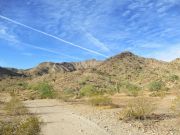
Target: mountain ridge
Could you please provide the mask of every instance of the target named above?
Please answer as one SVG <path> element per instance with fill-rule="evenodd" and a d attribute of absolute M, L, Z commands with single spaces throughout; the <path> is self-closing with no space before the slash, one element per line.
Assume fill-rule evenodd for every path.
<path fill-rule="evenodd" d="M 43 62 L 41 63 L 35 67 L 29 69 L 21 70 L 13 68 L 4 68 L 4 67 L 0 69 L 1 76 L 0 77 L 9 76 L 13 76 L 18 77 L 23 75 L 26 76 L 41 76 L 45 74 L 61 73 L 72 72 L 82 70 L 92 69 L 95 68 L 101 72 L 110 73 L 110 75 L 116 74 L 120 71 L 122 74 L 121 70 L 125 73 L 131 71 L 129 70 L 134 70 L 131 72 L 141 71 L 139 70 L 145 69 L 143 70 L 157 69 L 159 68 L 165 70 L 167 66 L 168 67 L 172 68 L 179 69 L 180 65 L 180 58 L 176 58 L 176 59 L 170 62 L 167 62 L 151 58 L 146 58 L 136 55 L 131 52 L 127 51 L 126 51 L 119 54 L 109 58 L 103 61 L 98 61 L 94 59 L 84 61 L 80 62 L 64 62 L 60 63 L 48 62 Z M 113 72 L 113 71 L 118 71 L 114 73 Z"/>

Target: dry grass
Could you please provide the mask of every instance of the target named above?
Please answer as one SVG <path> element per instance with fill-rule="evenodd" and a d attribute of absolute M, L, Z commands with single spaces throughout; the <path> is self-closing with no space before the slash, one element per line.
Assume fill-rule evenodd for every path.
<path fill-rule="evenodd" d="M 159 97 L 164 98 L 167 94 L 167 92 L 165 91 L 160 90 L 162 91 L 155 91 L 150 94 L 150 96 L 155 97 Z"/>
<path fill-rule="evenodd" d="M 25 115 L 29 112 L 28 111 L 21 101 L 17 98 L 16 97 L 12 97 L 12 98 L 7 104 L 6 102 L 5 109 L 9 115 Z"/>
<path fill-rule="evenodd" d="M 155 109 L 154 105 L 144 97 L 139 97 L 135 98 L 129 102 L 125 108 L 120 112 L 120 119 L 123 120 L 129 120 L 136 119 L 143 120 L 150 116 Z"/>
<path fill-rule="evenodd" d="M 176 96 L 178 97 L 173 101 L 171 108 L 180 118 L 180 95 Z"/>
<path fill-rule="evenodd" d="M 17 118 L 12 119 L 9 121 L 1 121 L 0 124 L 0 135 L 39 135 L 40 129 L 40 124 L 38 118 L 37 118 L 33 116 L 23 119 Z"/>
<path fill-rule="evenodd" d="M 6 103 L 2 103 L 1 106 L 3 114 L 3 117 L 1 117 L 0 122 L 0 135 L 39 135 L 40 131 L 40 123 L 38 118 L 32 115 L 29 115 L 27 108 L 26 108 L 20 100 L 16 97 L 12 97 L 10 101 Z"/>
<path fill-rule="evenodd" d="M 112 105 L 112 101 L 111 98 L 110 98 L 106 96 L 95 96 L 89 99 L 89 103 L 93 106 L 111 106 Z"/>

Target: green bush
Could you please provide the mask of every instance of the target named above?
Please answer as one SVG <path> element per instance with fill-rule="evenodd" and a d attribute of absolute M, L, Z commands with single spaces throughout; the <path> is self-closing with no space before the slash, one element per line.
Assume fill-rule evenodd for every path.
<path fill-rule="evenodd" d="M 153 81 L 155 82 L 151 82 L 149 85 L 149 90 L 152 91 L 157 91 L 162 90 L 164 86 L 163 82 L 159 81 Z"/>
<path fill-rule="evenodd" d="M 93 96 L 98 94 L 94 86 L 92 85 L 86 85 L 80 89 L 80 96 L 89 96 L 87 97 Z"/>
<path fill-rule="evenodd" d="M 26 82 L 19 82 L 17 85 L 23 89 L 27 89 L 28 87 L 28 83 Z"/>
<path fill-rule="evenodd" d="M 40 95 L 40 96 L 42 99 L 47 98 L 53 98 L 55 96 L 53 87 L 47 82 L 40 82 L 40 83 L 33 85 L 32 84 L 29 88 L 37 91 Z"/>
<path fill-rule="evenodd" d="M 179 76 L 175 75 L 171 75 L 169 78 L 169 81 L 174 82 L 178 80 L 179 80 Z"/>
<path fill-rule="evenodd" d="M 139 93 L 141 89 L 140 87 L 134 84 L 127 83 L 125 86 L 127 90 L 128 95 L 131 96 L 138 96 Z"/>
<path fill-rule="evenodd" d="M 89 101 L 91 105 L 96 106 L 105 106 L 112 105 L 112 101 L 111 98 L 110 98 L 106 96 L 94 96 L 96 97 L 92 97 Z"/>

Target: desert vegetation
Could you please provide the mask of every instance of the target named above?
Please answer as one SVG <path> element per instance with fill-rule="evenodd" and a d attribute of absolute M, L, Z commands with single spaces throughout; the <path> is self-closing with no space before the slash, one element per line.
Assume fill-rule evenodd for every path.
<path fill-rule="evenodd" d="M 176 122 L 177 119 L 180 119 L 179 104 L 180 99 L 178 95 L 180 87 L 179 78 L 179 71 L 170 64 L 172 63 L 167 63 L 151 59 L 142 58 L 128 52 L 126 52 L 106 60 L 102 62 L 98 62 L 98 66 L 86 69 L 84 64 L 80 63 L 61 63 L 63 64 L 43 63 L 36 68 L 24 71 L 24 74 L 31 76 L 19 78 L 8 77 L 0 80 L 0 92 L 8 92 L 13 98 L 7 103 L 0 103 L 4 105 L 3 109 L 6 115 L 9 119 L 7 121 L 3 119 L 1 121 L 0 128 L 0 134 L 8 135 L 16 128 L 14 135 L 21 135 L 20 133 L 31 135 L 31 134 L 36 135 L 35 132 L 39 133 L 39 121 L 34 115 L 30 116 L 28 111 L 21 101 L 22 100 L 51 99 L 59 99 L 67 104 L 75 104 L 82 105 L 86 107 L 94 109 L 91 115 L 94 118 L 94 110 L 98 110 L 95 114 L 101 113 L 110 118 L 113 117 L 115 121 L 122 124 L 125 122 L 134 123 L 134 121 L 152 126 L 156 120 L 157 127 L 163 127 L 159 124 L 167 122 L 171 123 Z M 100 116 L 100 121 L 107 119 Z M 14 117 L 18 115 L 18 120 Z M 176 100 L 173 99 L 177 96 Z M 106 123 L 107 126 L 110 123 Z M 172 126 L 166 126 L 171 128 Z M 33 126 L 26 126 L 31 125 Z"/>
<path fill-rule="evenodd" d="M 153 112 L 155 109 L 155 105 L 150 102 L 152 101 L 148 101 L 148 99 L 144 97 L 137 97 L 130 101 L 129 102 L 125 108 L 120 112 L 120 119 L 123 120 L 132 120 L 136 119 L 140 120 L 144 120 L 151 116 Z"/>
<path fill-rule="evenodd" d="M 5 104 L 5 108 L 4 108 L 9 115 L 26 115 L 28 112 L 27 108 L 26 108 L 20 100 L 16 97 L 12 97 L 12 99 L 8 102 Z"/>
<path fill-rule="evenodd" d="M 90 98 L 89 101 L 89 103 L 93 106 L 112 106 L 112 99 L 106 96 L 102 96 L 98 95 L 100 96 L 95 96 Z"/>
<path fill-rule="evenodd" d="M 10 101 L 6 103 L 5 102 L 0 105 L 1 107 L 4 111 L 3 113 L 4 117 L 0 117 L 0 134 L 3 135 L 39 135 L 40 131 L 40 122 L 38 118 L 36 116 L 32 115 L 28 112 L 28 110 L 23 104 L 17 97 L 12 97 Z"/>

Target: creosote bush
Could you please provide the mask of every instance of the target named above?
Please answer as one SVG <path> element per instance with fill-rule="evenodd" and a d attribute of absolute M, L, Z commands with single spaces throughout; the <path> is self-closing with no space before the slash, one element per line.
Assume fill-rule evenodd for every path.
<path fill-rule="evenodd" d="M 125 85 L 125 87 L 127 90 L 127 94 L 130 96 L 138 96 L 140 91 L 141 91 L 141 88 L 138 86 L 134 84 L 128 83 Z"/>
<path fill-rule="evenodd" d="M 162 90 L 164 86 L 163 82 L 159 81 L 154 81 L 150 83 L 149 86 L 149 90 L 152 91 L 158 91 Z"/>
<path fill-rule="evenodd" d="M 37 91 L 40 95 L 40 96 L 42 99 L 47 98 L 53 98 L 55 96 L 53 87 L 47 82 L 45 81 L 41 82 L 39 82 L 33 85 L 29 85 L 29 89 L 31 89 Z"/>
<path fill-rule="evenodd" d="M 80 90 L 80 96 L 87 96 L 88 97 L 93 96 L 98 94 L 95 87 L 92 85 L 87 85 L 83 86 Z"/>
<path fill-rule="evenodd" d="M 149 115 L 150 116 L 155 109 L 154 105 L 144 97 L 139 97 L 135 98 L 127 104 L 127 105 L 120 113 L 120 119 L 123 120 L 131 120 L 135 119 L 142 120 L 146 119 Z"/>
<path fill-rule="evenodd" d="M 149 90 L 153 92 L 152 93 L 150 96 L 152 96 L 157 97 L 157 96 L 162 98 L 166 96 L 164 95 L 166 95 L 168 90 L 169 90 L 169 87 L 168 89 L 162 81 L 154 81 L 150 83 L 149 86 Z"/>
<path fill-rule="evenodd" d="M 175 75 L 171 75 L 169 78 L 169 81 L 174 82 L 179 80 L 179 76 Z"/>
<path fill-rule="evenodd" d="M 23 89 L 27 89 L 28 87 L 28 83 L 26 82 L 21 81 L 20 83 L 19 81 L 17 85 Z"/>

